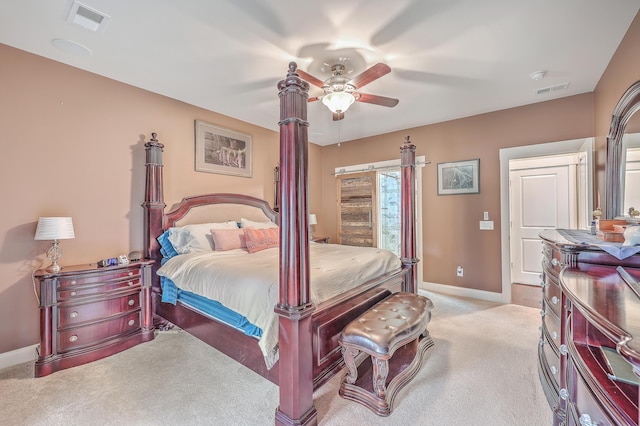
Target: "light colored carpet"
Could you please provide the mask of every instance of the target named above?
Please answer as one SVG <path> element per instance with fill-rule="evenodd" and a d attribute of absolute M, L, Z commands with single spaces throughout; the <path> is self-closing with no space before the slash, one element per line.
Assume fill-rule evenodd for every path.
<path fill-rule="evenodd" d="M 184 332 L 159 334 L 154 340 L 105 359 L 37 379 L 33 378 L 33 362 L 0 370 L 0 423 L 5 426 L 34 425 L 272 425 L 279 396 L 276 386 Z M 381 418 L 356 403 L 342 399 L 337 392 L 341 375 L 335 377 L 315 393 L 314 398 L 320 425 L 533 425 L 551 425 L 552 415 L 542 391 L 537 372 L 537 348 L 540 320 L 538 310 L 515 305 L 506 305 L 423 292 L 435 305 L 429 329 L 436 345 L 428 351 L 423 367 L 413 381 L 398 394 L 394 411 L 389 417 Z"/>

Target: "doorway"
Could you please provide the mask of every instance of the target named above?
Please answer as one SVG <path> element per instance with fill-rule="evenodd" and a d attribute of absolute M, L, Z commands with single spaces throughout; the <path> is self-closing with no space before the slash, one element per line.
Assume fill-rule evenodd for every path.
<path fill-rule="evenodd" d="M 399 255 L 401 238 L 400 233 L 400 198 L 401 194 L 400 187 L 401 176 L 400 160 L 389 160 L 367 164 L 359 164 L 335 169 L 338 188 L 338 233 L 339 243 L 344 244 L 342 240 L 348 228 L 353 228 L 361 233 L 371 228 L 372 233 L 368 240 L 356 245 L 366 245 L 387 249 Z M 422 258 L 423 249 L 422 244 L 422 169 L 427 163 L 424 156 L 417 156 L 416 161 L 415 174 L 416 196 L 415 205 L 416 250 L 418 259 Z M 342 224 L 343 214 L 343 192 L 347 194 L 356 193 L 357 202 L 352 203 L 353 214 L 349 215 L 346 223 Z M 423 271 L 422 263 L 418 263 L 417 273 L 418 277 L 418 286 L 422 287 Z"/>
<path fill-rule="evenodd" d="M 525 160 L 542 161 L 542 163 L 532 163 L 536 168 L 541 169 L 555 167 L 552 159 L 561 156 L 577 156 L 577 162 L 574 181 L 576 202 L 577 216 L 573 225 L 559 224 L 555 227 L 564 227 L 585 228 L 589 226 L 594 203 L 593 198 L 593 156 L 594 138 L 588 138 L 510 148 L 500 150 L 501 223 L 502 269 L 502 287 L 501 302 L 506 303 L 519 302 L 512 298 L 512 253 L 511 246 L 512 242 L 523 246 L 524 240 L 528 240 L 528 235 L 524 236 L 512 235 L 512 193 L 510 185 L 510 162 L 517 160 L 522 160 L 521 165 L 526 165 Z M 532 258 L 520 261 L 520 268 L 531 271 L 527 273 L 530 283 L 521 286 L 516 284 L 517 291 L 525 290 L 524 299 L 540 299 L 540 282 L 539 273 L 534 270 L 540 267 L 538 260 Z M 524 210 L 529 215 L 522 222 L 528 225 L 536 224 L 546 228 L 546 218 L 541 219 L 536 216 L 537 209 L 544 206 L 547 201 L 543 200 Z M 540 191 L 540 187 L 544 187 L 544 180 L 552 178 L 533 178 L 525 183 L 529 186 L 526 190 Z M 527 242 L 531 248 L 530 252 L 541 251 L 541 243 Z M 527 206 L 532 205 L 529 200 Z M 539 173 L 542 177 L 545 173 Z M 536 235 L 537 231 L 532 231 Z"/>
<path fill-rule="evenodd" d="M 541 240 L 538 235 L 543 229 L 574 228 L 578 227 L 578 188 L 582 183 L 578 180 L 577 172 L 583 153 L 557 156 L 509 160 L 509 167 L 511 235 L 510 242 L 510 264 L 511 284 L 539 285 L 542 271 L 542 261 Z"/>

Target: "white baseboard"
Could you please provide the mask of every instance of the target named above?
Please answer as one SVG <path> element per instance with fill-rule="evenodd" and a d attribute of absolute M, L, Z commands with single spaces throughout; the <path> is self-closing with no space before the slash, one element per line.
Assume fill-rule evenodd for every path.
<path fill-rule="evenodd" d="M 40 345 L 35 344 L 25 347 L 21 348 L 8 352 L 0 353 L 0 369 L 2 369 L 23 363 L 32 361 L 36 361 L 37 355 L 36 348 Z"/>
<path fill-rule="evenodd" d="M 465 288 L 429 282 L 423 282 L 420 288 L 429 291 L 434 291 L 440 293 L 463 297 L 467 297 L 487 301 L 502 303 L 508 303 L 503 300 L 503 294 L 501 293 L 490 292 L 481 290 Z"/>

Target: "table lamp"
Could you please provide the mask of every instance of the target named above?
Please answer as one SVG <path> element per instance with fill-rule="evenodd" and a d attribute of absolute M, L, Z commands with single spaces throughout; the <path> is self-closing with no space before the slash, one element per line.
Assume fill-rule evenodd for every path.
<path fill-rule="evenodd" d="M 71 217 L 40 217 L 38 223 L 35 235 L 35 240 L 53 240 L 51 248 L 47 251 L 46 255 L 53 262 L 50 266 L 46 268 L 47 272 L 58 273 L 61 269 L 57 262 L 63 255 L 63 251 L 59 246 L 58 240 L 65 239 L 71 239 L 75 238 L 73 225 Z"/>

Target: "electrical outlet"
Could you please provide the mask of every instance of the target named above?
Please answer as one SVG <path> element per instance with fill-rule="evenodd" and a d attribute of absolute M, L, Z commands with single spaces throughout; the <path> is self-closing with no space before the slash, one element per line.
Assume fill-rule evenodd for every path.
<path fill-rule="evenodd" d="M 458 266 L 456 270 L 456 272 L 457 276 L 462 277 L 464 272 L 463 273 L 463 268 L 460 266 Z"/>

